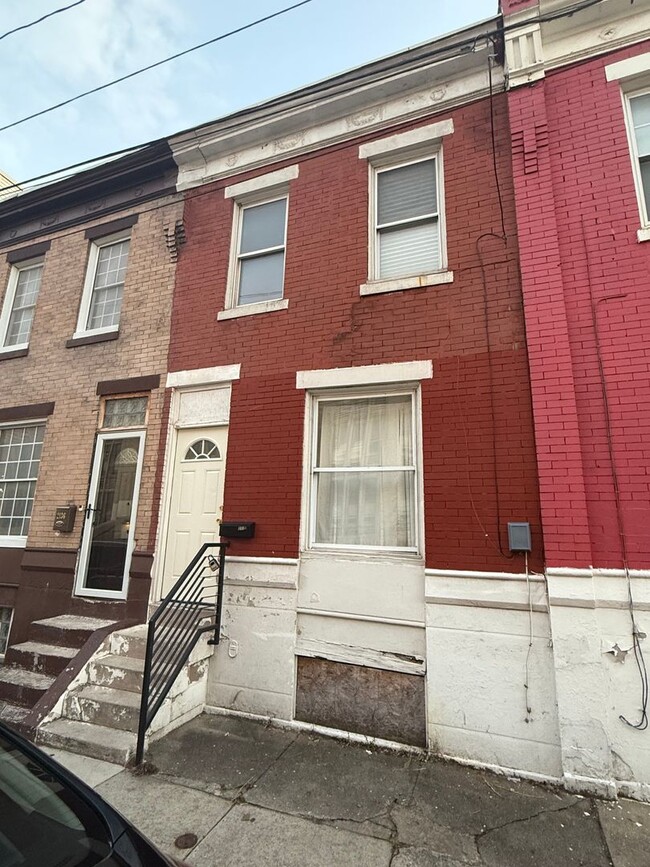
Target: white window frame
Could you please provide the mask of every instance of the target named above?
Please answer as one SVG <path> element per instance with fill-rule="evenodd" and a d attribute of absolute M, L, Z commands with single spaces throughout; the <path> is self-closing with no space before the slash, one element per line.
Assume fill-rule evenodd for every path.
<path fill-rule="evenodd" d="M 0 647 L 0 661 L 3 661 L 5 657 L 6 651 L 9 647 L 9 639 L 13 623 L 13 619 L 15 611 L 14 607 L 7 605 L 2 605 L 0 608 L 5 608 L 10 611 L 9 626 L 7 637 L 7 646 L 4 651 Z"/>
<path fill-rule="evenodd" d="M 114 333 L 119 331 L 119 324 L 91 329 L 87 327 L 90 313 L 99 255 L 101 249 L 123 241 L 131 239 L 131 227 L 125 230 L 90 241 L 90 248 L 77 324 L 73 339 L 102 334 Z M 129 262 L 131 257 L 131 251 L 129 247 Z M 124 286 L 126 288 L 126 278 Z M 122 303 L 124 302 L 124 293 Z"/>
<path fill-rule="evenodd" d="M 650 240 L 650 215 L 646 206 L 640 163 L 640 158 L 637 145 L 632 113 L 631 100 L 641 96 L 650 96 L 650 86 L 644 88 L 627 91 L 622 89 L 622 95 L 625 117 L 626 129 L 630 155 L 641 224 L 638 236 L 638 241 Z"/>
<path fill-rule="evenodd" d="M 29 339 L 25 342 L 19 344 L 5 345 L 8 334 L 9 325 L 14 306 L 17 287 L 20 275 L 22 271 L 44 266 L 44 257 L 41 256 L 15 263 L 11 267 L 4 301 L 0 315 L 0 354 L 27 349 L 29 345 Z M 42 269 L 41 271 L 41 282 L 42 280 Z"/>
<path fill-rule="evenodd" d="M 289 302 L 284 296 L 284 281 L 286 265 L 288 220 L 290 207 L 289 184 L 299 176 L 299 165 L 295 164 L 239 183 L 227 186 L 224 191 L 224 197 L 234 199 L 233 223 L 224 310 L 218 312 L 217 319 L 221 320 L 282 310 L 288 308 Z M 286 199 L 284 240 L 283 287 L 282 298 L 244 304 L 238 304 L 240 261 L 239 251 L 243 221 L 243 212 L 248 207 L 266 204 L 281 199 Z M 255 255 L 259 255 L 263 251 L 256 251 Z"/>
<path fill-rule="evenodd" d="M 305 434 L 306 456 L 304 463 L 304 484 L 303 513 L 305 517 L 303 531 L 303 549 L 311 553 L 331 553 L 390 556 L 411 559 L 423 557 L 424 538 L 423 515 L 423 465 L 421 411 L 421 391 L 419 383 L 410 382 L 401 384 L 320 390 L 306 392 Z M 411 423 L 412 451 L 415 462 L 413 467 L 399 467 L 400 470 L 412 468 L 414 473 L 414 494 L 413 513 L 415 544 L 411 547 L 402 547 L 319 543 L 315 541 L 317 486 L 314 481 L 316 468 L 315 463 L 317 453 L 319 406 L 323 402 L 361 399 L 369 397 L 386 397 L 411 395 Z M 361 471 L 372 469 L 363 467 Z"/>
<path fill-rule="evenodd" d="M 452 119 L 445 119 L 408 131 L 365 143 L 359 147 L 359 158 L 368 160 L 369 181 L 368 242 L 368 281 L 360 286 L 360 295 L 364 296 L 454 282 L 453 271 L 448 270 L 443 148 L 443 137 L 454 133 L 454 125 Z M 434 158 L 436 165 L 438 220 L 440 242 L 440 267 L 431 273 L 406 274 L 398 277 L 384 278 L 379 276 L 378 233 L 376 220 L 377 202 L 377 177 L 383 171 L 400 167 Z"/>
<path fill-rule="evenodd" d="M 42 425 L 45 427 L 43 447 L 45 446 L 45 436 L 47 432 L 47 419 L 29 419 L 27 420 L 13 421 L 0 424 L 0 430 L 6 429 L 30 427 Z M 27 546 L 28 535 L 12 536 L 13 535 L 0 534 L 0 547 L 17 548 L 23 548 Z M 43 449 L 39 460 L 39 471 L 36 480 L 36 486 L 38 483 L 39 476 L 40 478 Z M 34 496 L 34 502 L 36 497 L 36 490 Z M 30 527 L 31 525 L 31 516 L 30 517 Z M 0 485 L 2 484 L 2 480 L 0 480 Z M 2 499 L 0 496 L 0 503 Z"/>

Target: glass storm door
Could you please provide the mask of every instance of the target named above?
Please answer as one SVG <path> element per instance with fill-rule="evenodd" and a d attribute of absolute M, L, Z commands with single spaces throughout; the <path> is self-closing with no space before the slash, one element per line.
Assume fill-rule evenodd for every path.
<path fill-rule="evenodd" d="M 89 500 L 86 508 L 76 592 L 80 595 L 115 598 L 126 598 L 129 569 L 134 540 L 135 522 L 142 464 L 144 432 L 121 431 L 107 434 L 99 434 L 89 490 Z"/>

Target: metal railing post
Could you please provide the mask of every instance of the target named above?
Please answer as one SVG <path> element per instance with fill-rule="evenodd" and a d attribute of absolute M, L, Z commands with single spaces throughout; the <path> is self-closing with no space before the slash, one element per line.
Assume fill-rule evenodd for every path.
<path fill-rule="evenodd" d="M 147 728 L 148 703 L 152 664 L 155 633 L 155 621 L 150 621 L 148 626 L 145 659 L 142 688 L 135 761 L 136 766 L 140 766 L 143 762 L 144 754 L 145 737 Z"/>

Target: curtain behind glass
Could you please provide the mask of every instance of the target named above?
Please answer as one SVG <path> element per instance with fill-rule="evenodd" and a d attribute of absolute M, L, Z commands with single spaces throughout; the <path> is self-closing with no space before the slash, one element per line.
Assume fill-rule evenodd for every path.
<path fill-rule="evenodd" d="M 414 547 L 414 496 L 415 474 L 413 469 L 362 470 L 356 468 L 409 467 L 413 466 L 411 395 L 402 395 L 343 401 L 321 402 L 320 408 L 316 467 L 321 468 L 336 468 L 336 472 L 316 472 L 316 523 L 315 542 L 325 544 L 395 547 Z"/>

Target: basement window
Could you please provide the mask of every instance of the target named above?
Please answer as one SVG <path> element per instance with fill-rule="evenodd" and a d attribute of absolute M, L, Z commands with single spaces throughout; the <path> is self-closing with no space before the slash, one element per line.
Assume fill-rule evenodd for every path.
<path fill-rule="evenodd" d="M 9 607 L 0 607 L 0 658 L 4 658 L 8 644 L 12 620 L 13 609 Z"/>

